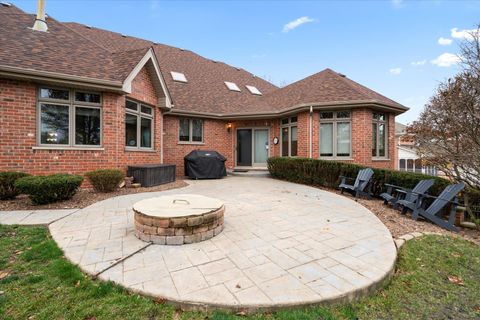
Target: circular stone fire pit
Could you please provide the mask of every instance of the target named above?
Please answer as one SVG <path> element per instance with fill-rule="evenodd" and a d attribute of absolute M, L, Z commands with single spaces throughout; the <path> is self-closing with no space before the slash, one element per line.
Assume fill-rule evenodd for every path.
<path fill-rule="evenodd" d="M 133 207 L 135 222 L 136 236 L 143 241 L 165 245 L 179 245 L 198 242 L 207 240 L 219 234 L 223 230 L 225 206 L 220 200 L 199 195 L 187 194 L 180 195 L 171 195 L 152 198 L 143 200 L 135 203 Z"/>

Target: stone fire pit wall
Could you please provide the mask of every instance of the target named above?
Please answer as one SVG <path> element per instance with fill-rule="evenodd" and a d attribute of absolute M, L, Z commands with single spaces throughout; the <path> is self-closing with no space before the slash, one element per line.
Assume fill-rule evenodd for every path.
<path fill-rule="evenodd" d="M 218 234 L 223 230 L 224 220 L 224 215 L 225 207 L 222 205 L 219 209 L 199 215 L 180 217 L 156 217 L 148 216 L 139 212 L 134 209 L 136 236 L 143 241 L 150 242 L 157 244 L 168 245 L 180 245 L 198 242 L 210 239 Z"/>

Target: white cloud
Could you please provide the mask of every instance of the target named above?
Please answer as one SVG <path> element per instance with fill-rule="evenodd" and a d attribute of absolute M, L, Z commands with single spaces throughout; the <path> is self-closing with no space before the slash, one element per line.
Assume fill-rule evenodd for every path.
<path fill-rule="evenodd" d="M 457 55 L 450 53 L 443 53 L 435 59 L 430 61 L 431 63 L 440 67 L 449 67 L 456 64 L 460 61 L 460 59 Z"/>
<path fill-rule="evenodd" d="M 451 37 L 458 39 L 474 40 L 473 39 L 472 33 L 476 33 L 478 31 L 475 29 L 469 29 L 471 30 L 466 29 L 462 30 L 458 30 L 458 28 L 452 28 L 451 31 Z"/>
<path fill-rule="evenodd" d="M 402 71 L 402 69 L 400 68 L 393 68 L 389 70 L 390 74 L 395 75 L 399 75 Z"/>
<path fill-rule="evenodd" d="M 425 60 L 419 60 L 421 61 L 417 61 L 411 62 L 412 67 L 413 66 L 420 66 L 425 65 L 427 61 Z"/>
<path fill-rule="evenodd" d="M 438 40 L 438 44 L 441 45 L 448 46 L 446 45 L 451 45 L 453 40 L 452 39 L 440 37 Z"/>
<path fill-rule="evenodd" d="M 283 27 L 283 32 L 286 33 L 306 23 L 310 23 L 315 21 L 315 20 L 308 17 L 309 16 L 303 16 L 305 17 L 301 17 L 288 23 Z"/>

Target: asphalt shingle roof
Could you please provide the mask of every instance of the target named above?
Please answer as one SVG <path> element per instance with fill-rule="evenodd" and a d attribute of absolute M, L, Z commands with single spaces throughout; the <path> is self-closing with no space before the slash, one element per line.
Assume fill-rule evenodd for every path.
<path fill-rule="evenodd" d="M 0 6 L 0 17 L 3 29 L 0 35 L 0 65 L 79 76 L 97 79 L 123 82 L 128 75 L 149 49 L 153 48 L 169 92 L 176 110 L 223 115 L 228 114 L 274 113 L 301 105 L 317 103 L 327 104 L 355 102 L 377 103 L 406 111 L 405 107 L 329 69 L 320 72 L 282 88 L 276 86 L 240 68 L 236 68 L 221 62 L 213 61 L 190 51 L 133 37 L 72 22 L 64 23 L 47 17 L 48 33 L 30 30 L 36 16 L 25 13 L 13 5 L 10 7 Z M 182 72 L 187 77 L 187 83 L 173 81 L 170 71 Z M 234 82 L 240 87 L 241 92 L 229 91 L 224 82 Z M 245 86 L 256 86 L 263 95 L 253 95 Z"/>

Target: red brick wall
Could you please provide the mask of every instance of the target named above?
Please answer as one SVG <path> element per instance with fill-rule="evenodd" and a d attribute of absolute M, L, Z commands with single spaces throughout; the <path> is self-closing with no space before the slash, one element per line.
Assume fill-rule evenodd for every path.
<path fill-rule="evenodd" d="M 274 145 L 273 142 L 274 137 L 280 138 L 279 120 L 260 120 L 232 121 L 208 119 L 204 119 L 203 136 L 203 143 L 188 144 L 179 142 L 178 138 L 179 128 L 179 117 L 172 115 L 164 115 L 164 122 L 165 131 L 164 140 L 164 163 L 177 164 L 177 174 L 182 175 L 184 172 L 184 166 L 183 157 L 193 150 L 215 150 L 224 155 L 227 159 L 226 166 L 230 169 L 234 168 L 236 160 L 236 129 L 241 128 L 253 127 L 258 128 L 268 128 L 270 135 L 269 139 L 270 145 L 269 156 L 278 156 L 280 153 L 280 144 Z M 231 124 L 231 130 L 227 129 L 227 124 Z"/>
<path fill-rule="evenodd" d="M 232 145 L 234 136 L 233 133 L 235 131 L 228 132 L 226 126 L 226 122 L 220 120 L 204 119 L 203 126 L 203 143 L 188 144 L 179 142 L 178 133 L 179 135 L 179 117 L 165 114 L 164 119 L 164 163 L 172 164 L 176 164 L 177 168 L 177 175 L 182 176 L 184 173 L 184 156 L 194 150 L 216 150 L 227 158 L 226 166 L 230 168 L 233 167 Z"/>
<path fill-rule="evenodd" d="M 155 108 L 154 131 L 154 150 L 150 152 L 125 151 L 125 128 L 124 124 L 125 112 L 125 96 L 114 93 L 102 92 L 103 142 L 103 150 L 43 150 L 35 149 L 36 145 L 37 126 L 36 121 L 36 108 L 37 84 L 0 78 L 0 171 L 22 171 L 37 175 L 57 173 L 70 173 L 81 174 L 95 169 L 106 168 L 117 168 L 126 169 L 128 164 L 151 163 L 161 163 L 161 155 L 162 114 L 160 108 Z M 142 70 L 132 84 L 133 92 L 130 96 L 149 104 L 155 106 L 157 99 L 153 86 L 147 72 Z"/>
<path fill-rule="evenodd" d="M 396 150 L 395 143 L 395 114 L 388 114 L 388 158 L 385 160 L 373 160 L 371 155 L 372 143 L 372 109 L 366 108 L 352 110 L 352 160 L 341 160 L 345 162 L 349 162 L 380 168 L 386 168 L 395 169 Z M 313 158 L 319 158 L 319 112 L 314 112 L 313 119 L 313 126 L 314 130 L 313 135 Z"/>

